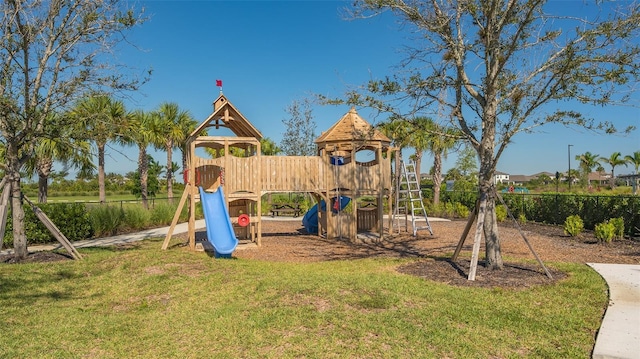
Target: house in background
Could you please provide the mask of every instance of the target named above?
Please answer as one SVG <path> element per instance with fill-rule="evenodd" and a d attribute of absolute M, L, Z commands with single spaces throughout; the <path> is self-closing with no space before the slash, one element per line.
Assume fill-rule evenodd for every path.
<path fill-rule="evenodd" d="M 607 185 L 609 182 L 612 174 L 600 172 L 590 172 L 588 176 L 588 180 L 591 185 Z"/>
<path fill-rule="evenodd" d="M 505 182 L 506 184 L 515 185 L 522 185 L 531 180 L 532 179 L 536 178 L 536 177 L 524 175 L 509 175 L 509 179 Z"/>
<path fill-rule="evenodd" d="M 508 183 L 510 179 L 510 175 L 506 173 L 499 171 L 495 171 L 494 178 L 494 184 L 498 184 L 498 183 L 502 184 L 504 183 Z"/>

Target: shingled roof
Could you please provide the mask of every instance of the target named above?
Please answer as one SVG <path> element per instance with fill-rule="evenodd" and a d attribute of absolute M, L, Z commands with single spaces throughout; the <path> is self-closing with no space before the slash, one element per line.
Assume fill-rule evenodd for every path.
<path fill-rule="evenodd" d="M 227 99 L 224 95 L 221 94 L 214 102 L 214 112 L 204 121 L 191 133 L 190 137 L 197 136 L 203 129 L 213 127 L 217 129 L 220 127 L 225 127 L 230 129 L 237 137 L 252 137 L 259 140 L 264 137 Z"/>
<path fill-rule="evenodd" d="M 324 144 L 329 143 L 350 142 L 354 141 L 372 143 L 381 143 L 388 146 L 391 142 L 389 138 L 377 130 L 359 115 L 353 106 L 345 115 L 330 128 L 317 138 L 314 142 L 320 147 Z"/>

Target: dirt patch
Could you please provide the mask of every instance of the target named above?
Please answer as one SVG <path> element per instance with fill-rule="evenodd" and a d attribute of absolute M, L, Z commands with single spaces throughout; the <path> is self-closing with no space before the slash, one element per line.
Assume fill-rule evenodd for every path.
<path fill-rule="evenodd" d="M 414 237 L 408 232 L 385 236 L 380 240 L 372 240 L 367 243 L 335 239 L 328 239 L 306 234 L 299 222 L 287 222 L 263 221 L 262 247 L 235 251 L 234 257 L 268 261 L 301 262 L 336 260 L 348 260 L 377 257 L 414 258 L 419 260 L 397 268 L 399 272 L 453 285 L 468 286 L 515 288 L 525 288 L 537 285 L 549 284 L 566 277 L 565 273 L 545 265 L 554 280 L 548 278 L 545 271 L 536 261 L 523 236 L 531 245 L 542 262 L 611 263 L 640 264 L 640 242 L 626 239 L 606 244 L 599 244 L 592 232 L 586 231 L 574 238 L 565 235 L 562 227 L 531 223 L 524 224 L 519 228 L 513 223 L 500 223 L 499 229 L 505 266 L 502 271 L 494 271 L 487 268 L 481 259 L 478 264 L 475 281 L 468 281 L 473 238 L 473 232 L 468 236 L 457 261 L 453 263 L 450 258 L 460 240 L 466 221 L 432 222 L 434 236 L 425 231 Z M 482 243 L 481 257 L 484 249 Z"/>
<path fill-rule="evenodd" d="M 0 263 L 14 264 L 21 263 L 41 263 L 62 261 L 74 259 L 70 256 L 65 254 L 49 251 L 43 251 L 41 252 L 37 252 L 29 253 L 26 259 L 21 259 L 17 258 L 12 254 L 6 254 L 0 255 Z"/>
<path fill-rule="evenodd" d="M 538 285 L 550 284 L 567 277 L 566 273 L 546 266 L 551 277 L 547 276 L 543 268 L 537 264 L 519 263 L 505 263 L 502 270 L 496 271 L 488 269 L 484 262 L 479 262 L 476 269 L 476 275 L 473 281 L 467 280 L 471 263 L 468 259 L 453 261 L 448 258 L 430 258 L 399 267 L 398 272 L 440 282 L 458 286 L 516 288 L 526 288 Z"/>

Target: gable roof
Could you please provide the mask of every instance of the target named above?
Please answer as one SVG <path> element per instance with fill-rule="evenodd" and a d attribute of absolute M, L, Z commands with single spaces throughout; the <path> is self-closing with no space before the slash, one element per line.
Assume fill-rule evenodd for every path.
<path fill-rule="evenodd" d="M 228 100 L 224 95 L 221 94 L 213 103 L 214 107 L 213 113 L 208 116 L 206 120 L 201 123 L 191 134 L 190 137 L 196 136 L 206 128 L 214 127 L 217 129 L 220 127 L 225 127 L 230 129 L 237 137 L 252 137 L 259 140 L 263 138 L 263 136 Z"/>
<path fill-rule="evenodd" d="M 318 144 L 330 142 L 349 142 L 354 140 L 359 141 L 374 142 L 376 141 L 384 143 L 388 146 L 391 142 L 390 139 L 372 126 L 358 114 L 353 106 L 348 112 L 329 129 L 321 134 L 314 142 Z"/>

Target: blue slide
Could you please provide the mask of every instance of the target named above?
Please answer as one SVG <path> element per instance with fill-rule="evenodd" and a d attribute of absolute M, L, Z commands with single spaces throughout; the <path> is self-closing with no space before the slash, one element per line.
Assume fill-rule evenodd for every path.
<path fill-rule="evenodd" d="M 222 187 L 219 187 L 217 191 L 213 192 L 207 192 L 201 187 L 199 187 L 201 204 L 203 209 L 206 226 L 208 240 L 214 247 L 216 257 L 231 257 L 231 255 L 236 248 L 238 243 L 228 212 Z"/>
<path fill-rule="evenodd" d="M 308 233 L 317 234 L 319 229 L 318 226 L 318 204 L 316 204 L 303 216 L 302 223 Z M 345 196 L 340 196 L 340 210 L 344 209 L 348 204 L 350 202 L 350 198 Z M 326 211 L 326 207 L 324 199 L 320 203 L 320 208 L 322 212 Z M 336 211 L 335 208 L 332 208 L 332 212 L 337 213 L 337 209 Z M 332 202 L 336 202 L 336 197 L 332 198 Z"/>

